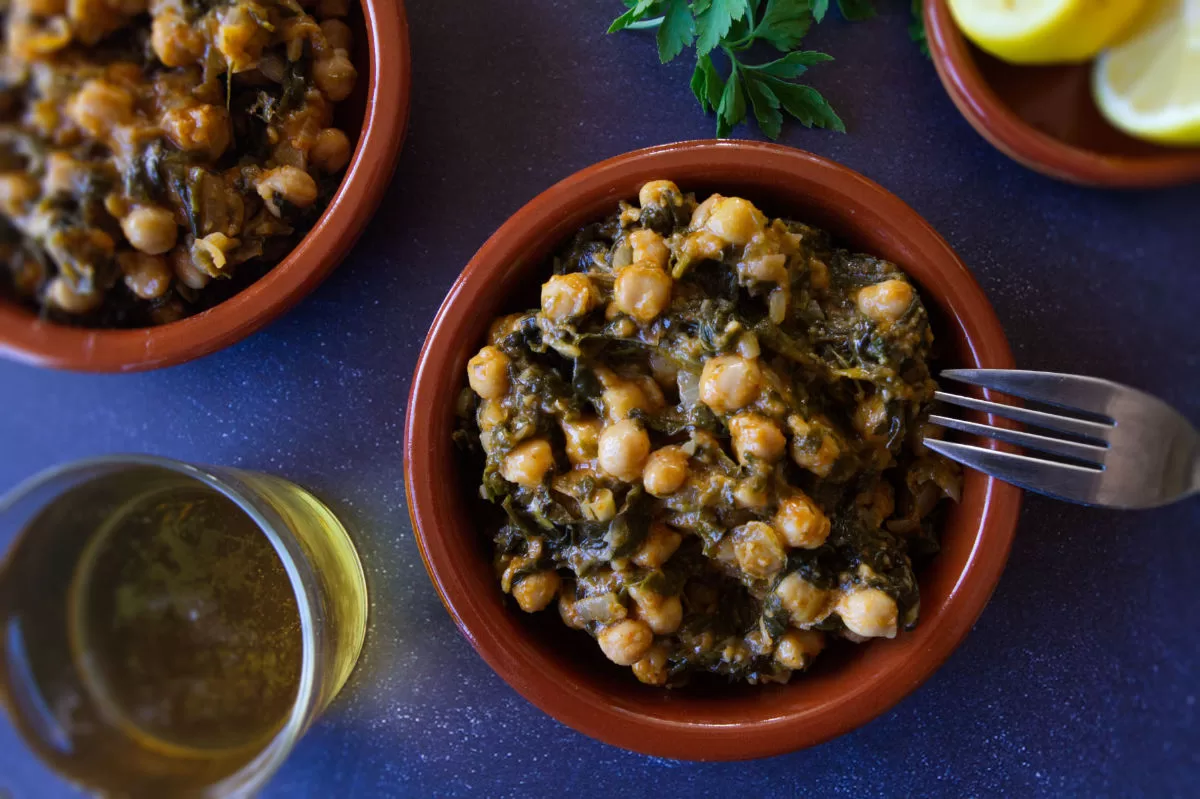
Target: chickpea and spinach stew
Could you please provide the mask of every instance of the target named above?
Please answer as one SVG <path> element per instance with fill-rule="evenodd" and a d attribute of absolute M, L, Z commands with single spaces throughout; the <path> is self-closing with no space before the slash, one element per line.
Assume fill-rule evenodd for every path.
<path fill-rule="evenodd" d="M 93 327 L 141 327 L 170 322 L 212 307 L 263 275 L 290 251 L 336 190 L 351 155 L 352 141 L 333 124 L 334 105 L 349 96 L 358 77 L 350 59 L 353 35 L 344 20 L 352 0 L 8 0 L 4 5 L 4 47 L 0 65 L 0 263 L 0 291 L 55 321 Z"/>
<path fill-rule="evenodd" d="M 699 203 L 668 180 L 642 186 L 636 206 L 623 202 L 613 216 L 582 229 L 553 263 L 554 274 L 541 288 L 541 308 L 496 319 L 487 343 L 468 363 L 469 388 L 460 396 L 458 442 L 485 455 L 481 493 L 506 511 L 507 521 L 494 536 L 495 567 L 501 586 L 528 613 L 556 604 L 566 626 L 590 632 L 607 658 L 651 685 L 679 686 L 700 672 L 751 683 L 782 682 L 810 665 L 831 636 L 852 640 L 889 637 L 917 622 L 920 598 L 913 566 L 938 551 L 935 518 L 940 499 L 960 497 L 961 475 L 956 466 L 919 443 L 935 386 L 927 363 L 933 340 L 926 310 L 908 278 L 891 262 L 833 247 L 827 233 L 796 221 L 770 220 L 747 199 L 714 195 Z"/>

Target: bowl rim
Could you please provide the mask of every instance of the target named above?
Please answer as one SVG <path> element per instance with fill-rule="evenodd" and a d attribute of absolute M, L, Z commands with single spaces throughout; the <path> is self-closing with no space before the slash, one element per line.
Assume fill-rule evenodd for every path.
<path fill-rule="evenodd" d="M 436 471 L 432 431 L 441 428 L 432 398 L 440 390 L 434 385 L 454 363 L 453 349 L 458 330 L 477 316 L 462 299 L 490 289 L 496 272 L 517 258 L 539 227 L 563 216 L 573 197 L 607 191 L 613 205 L 624 196 L 613 187 L 614 172 L 637 166 L 638 178 L 667 177 L 683 165 L 710 164 L 718 160 L 753 173 L 758 180 L 806 171 L 822 173 L 822 178 L 868 192 L 882 214 L 901 218 L 932 251 L 951 268 L 952 293 L 979 311 L 970 319 L 959 318 L 975 366 L 1012 367 L 1013 357 L 995 314 L 978 284 L 942 238 L 914 210 L 879 185 L 839 164 L 800 150 L 756 141 L 686 141 L 633 151 L 583 169 L 542 192 L 509 218 L 470 260 L 439 308 L 417 361 L 407 406 L 403 444 L 405 485 L 413 529 L 424 564 L 441 599 L 460 631 L 493 670 L 528 701 L 567 726 L 606 743 L 650 755 L 682 759 L 731 760 L 776 755 L 817 744 L 863 725 L 901 700 L 932 674 L 967 635 L 997 585 L 1015 533 L 1021 490 L 982 475 L 976 476 L 982 503 L 978 526 L 971 541 L 969 555 L 946 598 L 941 629 L 908 647 L 904 668 L 881 672 L 869 683 L 828 699 L 802 717 L 777 714 L 757 721 L 727 725 L 645 716 L 583 685 L 544 679 L 538 666 L 546 661 L 519 640 L 510 640 L 489 629 L 447 545 L 454 522 L 457 486 L 450 488 L 428 476 Z"/>
<path fill-rule="evenodd" d="M 361 131 L 352 159 L 339 188 L 315 225 L 283 260 L 254 283 L 210 309 L 178 321 L 152 327 L 132 329 L 93 329 L 54 324 L 7 300 L 0 301 L 0 355 L 29 365 L 84 372 L 134 372 L 175 365 L 215 352 L 259 330 L 289 310 L 331 273 L 356 241 L 380 203 L 393 175 L 406 132 L 411 94 L 411 68 L 408 26 L 403 0 L 361 0 L 371 71 Z"/>
<path fill-rule="evenodd" d="M 971 46 L 954 21 L 947 0 L 924 0 L 923 12 L 930 55 L 940 80 L 955 106 L 973 128 L 998 150 L 1024 166 L 1049 177 L 1084 186 L 1118 188 L 1157 188 L 1200 181 L 1200 153 L 1193 149 L 1174 150 L 1164 147 L 1161 153 L 1137 156 L 1110 155 L 1073 146 L 1030 125 L 1001 100 L 982 76 L 970 52 Z"/>

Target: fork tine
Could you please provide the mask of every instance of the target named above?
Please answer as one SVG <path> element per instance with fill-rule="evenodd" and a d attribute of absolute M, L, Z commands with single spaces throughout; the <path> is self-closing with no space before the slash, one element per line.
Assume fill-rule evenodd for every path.
<path fill-rule="evenodd" d="M 1110 409 L 1112 399 L 1123 388 L 1114 383 L 1095 378 L 1067 374 L 1021 370 L 983 369 L 950 369 L 941 372 L 941 376 L 959 382 L 999 391 L 1007 394 L 1072 410 L 1077 410 L 1103 416 L 1111 421 Z"/>
<path fill-rule="evenodd" d="M 938 415 L 931 415 L 927 421 L 947 428 L 971 434 L 992 438 L 1047 453 L 1075 459 L 1080 461 L 1099 464 L 1103 463 L 1109 448 L 1058 439 L 1020 431 L 995 427 Z"/>
<path fill-rule="evenodd" d="M 935 398 L 946 403 L 995 415 L 1047 430 L 1079 436 L 1104 442 L 1108 440 L 1111 426 L 1095 422 L 1056 415 L 1048 413 L 936 391 Z"/>
<path fill-rule="evenodd" d="M 926 438 L 923 443 L 929 448 L 961 464 L 1022 488 L 1053 497 L 1092 505 L 1096 500 L 1098 483 L 1102 472 L 1098 469 L 1072 465 L 969 445 Z"/>

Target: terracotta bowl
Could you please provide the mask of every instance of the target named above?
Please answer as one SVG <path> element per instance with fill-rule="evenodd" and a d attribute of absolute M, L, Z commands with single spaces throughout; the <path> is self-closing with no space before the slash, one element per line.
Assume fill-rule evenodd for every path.
<path fill-rule="evenodd" d="M 842 166 L 801 151 L 761 143 L 704 141 L 672 144 L 627 154 L 582 170 L 539 195 L 508 220 L 473 257 L 440 308 L 419 358 L 408 407 L 404 445 L 406 485 L 412 519 L 426 567 L 445 605 L 468 640 L 495 671 L 522 695 L 559 721 L 610 744 L 656 756 L 708 760 L 739 759 L 777 754 L 816 744 L 857 727 L 892 706 L 926 679 L 962 640 L 986 604 L 1004 567 L 1017 519 L 1020 491 L 975 473 L 967 473 L 962 502 L 951 510 L 943 534 L 944 550 L 921 575 L 922 615 L 915 632 L 859 647 L 846 646 L 785 686 L 707 686 L 670 691 L 639 684 L 628 669 L 610 665 L 587 634 L 567 629 L 554 611 L 525 615 L 501 591 L 491 569 L 490 536 L 494 511 L 477 498 L 478 474 L 467 474 L 451 441 L 456 397 L 465 384 L 465 362 L 481 345 L 491 318 L 536 304 L 537 286 L 550 274 L 547 259 L 578 227 L 611 214 L 620 199 L 634 199 L 645 180 L 669 177 L 686 191 L 732 193 L 755 200 L 768 214 L 791 216 L 829 229 L 847 245 L 895 261 L 918 281 L 957 365 L 1012 367 L 1012 356 L 1001 327 L 983 292 L 953 251 L 918 214 L 883 188 Z"/>
<path fill-rule="evenodd" d="M 355 151 L 339 189 L 317 223 L 287 257 L 257 281 L 229 299 L 204 312 L 170 324 L 140 329 L 118 330 L 78 328 L 42 321 L 33 311 L 0 298 L 0 355 L 35 365 L 90 372 L 131 372 L 174 365 L 211 353 L 244 338 L 277 318 L 319 284 L 349 251 L 377 207 L 390 180 L 406 132 L 411 74 L 407 24 L 402 0 L 363 0 L 346 21 L 354 32 L 354 60 L 360 76 L 354 93 L 336 108 L 335 123 L 356 141 Z"/>
<path fill-rule="evenodd" d="M 1090 86 L 1091 65 L 1024 66 L 1009 64 L 981 51 L 962 36 L 945 0 L 924 0 L 924 14 L 931 57 L 942 82 L 957 108 L 977 131 L 1000 151 L 1031 169 L 1060 180 L 1085 185 L 1109 187 L 1158 187 L 1200 180 L 1200 148 L 1168 148 L 1132 138 L 1108 123 L 1094 104 Z"/>

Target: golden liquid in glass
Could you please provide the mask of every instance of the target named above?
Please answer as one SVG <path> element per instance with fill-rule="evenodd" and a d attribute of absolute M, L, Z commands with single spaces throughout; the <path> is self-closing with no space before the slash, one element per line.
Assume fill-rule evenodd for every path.
<path fill-rule="evenodd" d="M 288 720 L 296 700 L 303 664 L 301 624 L 296 594 L 284 563 L 255 521 L 225 495 L 196 480 L 161 469 L 137 469 L 104 477 L 68 492 L 33 521 L 0 577 L 0 623 L 4 624 L 3 696 L 24 736 L 46 761 L 70 778 L 96 789 L 132 795 L 191 795 L 235 773 L 262 752 Z M 322 637 L 333 649 L 316 688 L 326 702 L 336 692 L 357 659 L 365 622 L 365 596 L 358 561 L 346 533 L 324 507 L 303 490 L 275 478 L 241 474 L 285 515 L 316 569 L 354 565 L 350 576 L 320 575 L 325 586 L 342 585 L 342 597 L 331 597 L 335 627 Z"/>

